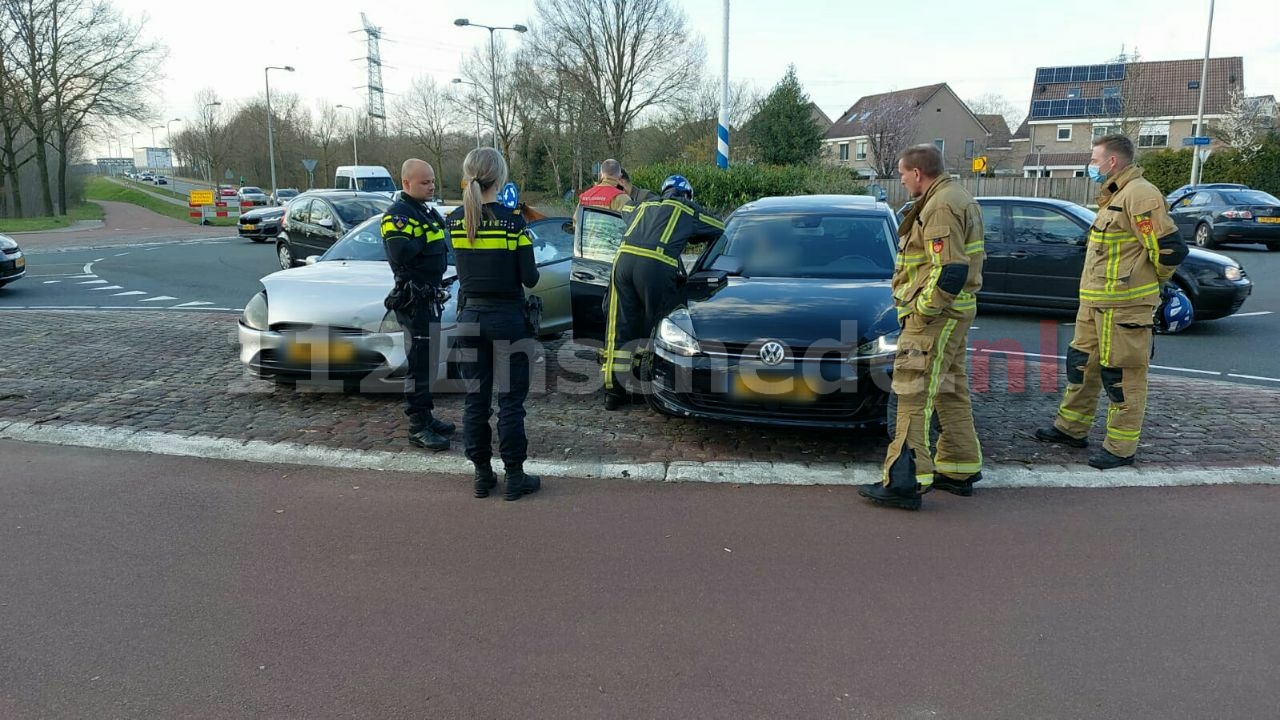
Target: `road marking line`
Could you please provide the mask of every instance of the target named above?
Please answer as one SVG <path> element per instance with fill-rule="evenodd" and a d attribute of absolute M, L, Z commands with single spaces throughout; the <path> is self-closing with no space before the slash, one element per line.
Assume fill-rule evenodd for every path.
<path fill-rule="evenodd" d="M 129 254 L 130 253 L 127 252 L 123 253 L 119 253 L 113 256 L 116 257 L 120 257 L 125 256 Z"/>
<path fill-rule="evenodd" d="M 186 303 L 173 306 L 171 307 L 177 308 L 188 307 L 205 306 L 212 305 L 212 302 L 198 301 L 194 301 Z"/>
<path fill-rule="evenodd" d="M 96 261 L 90 262 L 85 264 L 82 269 L 83 273 L 87 276 L 93 275 L 95 277 L 97 276 L 92 274 L 92 266 Z"/>
<path fill-rule="evenodd" d="M 113 297 L 124 296 L 144 295 L 148 293 L 142 291 L 125 291 L 127 292 L 115 293 L 114 292 Z"/>
<path fill-rule="evenodd" d="M 87 274 L 68 275 L 68 279 L 98 278 L 98 275 L 91 273 Z"/>
<path fill-rule="evenodd" d="M 979 350 L 968 348 L 969 352 L 977 352 L 987 354 L 1001 354 L 1040 358 L 1051 358 L 1059 360 L 1066 360 L 1065 356 L 1032 353 L 986 348 Z M 1229 375 L 1220 371 L 1212 371 L 1156 365 L 1152 364 L 1148 368 L 1220 377 Z M 1237 375 L 1233 377 L 1249 378 L 1252 376 Z M 1269 380 L 1271 378 L 1251 378 Z"/>
<path fill-rule="evenodd" d="M 99 262 L 105 260 L 105 258 L 98 258 L 93 261 L 94 263 Z"/>
<path fill-rule="evenodd" d="M 1256 376 L 1241 374 L 1236 374 L 1228 373 L 1227 376 L 1232 377 L 1246 379 L 1263 381 L 1280 383 L 1280 378 L 1275 378 Z"/>
<path fill-rule="evenodd" d="M 59 280 L 53 280 L 49 281 L 45 281 L 41 284 L 56 284 L 62 282 Z"/>
<path fill-rule="evenodd" d="M 971 352 L 979 352 L 987 354 L 1002 354 L 1023 356 L 1027 357 L 1050 358 L 1061 360 L 1065 360 L 1066 356 L 1051 355 L 1013 351 L 1008 351 L 1000 349 L 984 348 L 980 350 L 976 350 L 971 347 L 967 349 Z"/>
<path fill-rule="evenodd" d="M 108 285 L 110 286 L 97 287 L 89 289 L 92 291 L 115 290 L 119 290 L 124 288 L 122 286 L 114 285 Z"/>
<path fill-rule="evenodd" d="M 152 302 L 177 299 L 176 297 L 168 296 L 157 296 L 141 300 L 138 302 Z"/>
<path fill-rule="evenodd" d="M 1273 314 L 1272 311 L 1256 311 L 1258 312 L 1242 313 L 1237 313 L 1231 317 L 1246 317 L 1263 316 Z"/>
<path fill-rule="evenodd" d="M 109 281 L 99 279 L 95 280 L 83 281 L 77 284 L 91 285 L 100 284 L 107 284 Z"/>
<path fill-rule="evenodd" d="M 1153 364 L 1148 366 L 1149 368 L 1173 371 L 1207 375 L 1216 376 L 1221 376 L 1225 373 L 1218 371 L 1210 371 L 1186 368 L 1182 368 L 1156 365 Z"/>

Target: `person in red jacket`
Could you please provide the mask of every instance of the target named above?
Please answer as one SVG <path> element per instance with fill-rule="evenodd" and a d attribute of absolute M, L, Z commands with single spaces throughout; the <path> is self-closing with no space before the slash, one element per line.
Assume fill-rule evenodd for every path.
<path fill-rule="evenodd" d="M 607 159 L 601 163 L 600 178 L 597 184 L 582 192 L 579 198 L 579 206 L 603 207 L 619 211 L 626 205 L 631 204 L 631 199 L 624 186 L 622 178 L 622 167 L 616 159 Z"/>

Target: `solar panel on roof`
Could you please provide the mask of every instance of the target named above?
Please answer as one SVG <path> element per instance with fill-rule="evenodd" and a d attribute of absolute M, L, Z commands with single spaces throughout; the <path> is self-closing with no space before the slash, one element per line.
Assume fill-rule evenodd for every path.
<path fill-rule="evenodd" d="M 1125 78 L 1126 70 L 1126 66 L 1123 64 L 1113 64 L 1107 66 L 1107 80 L 1122 80 Z"/>

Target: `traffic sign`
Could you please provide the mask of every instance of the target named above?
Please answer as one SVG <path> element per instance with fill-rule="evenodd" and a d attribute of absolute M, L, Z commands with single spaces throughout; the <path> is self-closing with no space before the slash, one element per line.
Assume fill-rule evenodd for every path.
<path fill-rule="evenodd" d="M 972 171 L 975 173 L 979 173 L 986 170 L 988 159 L 986 156 L 979 156 L 972 159 Z"/>
<path fill-rule="evenodd" d="M 209 205 L 214 204 L 214 195 L 212 190 L 201 190 L 193 189 L 189 191 L 189 206 L 194 207 Z"/>
<path fill-rule="evenodd" d="M 301 162 L 305 169 L 309 173 L 314 171 L 318 163 L 318 161 L 314 159 L 303 159 Z"/>
<path fill-rule="evenodd" d="M 224 174 L 224 178 L 227 180 L 233 180 L 235 176 L 230 169 L 227 169 Z"/>
<path fill-rule="evenodd" d="M 1211 138 L 1206 136 L 1191 136 L 1183 139 L 1182 144 L 1185 146 L 1198 146 L 1211 144 Z"/>

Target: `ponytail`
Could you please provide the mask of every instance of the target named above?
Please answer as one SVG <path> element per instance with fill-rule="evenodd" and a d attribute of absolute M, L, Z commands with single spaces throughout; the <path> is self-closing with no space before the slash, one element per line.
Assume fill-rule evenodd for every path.
<path fill-rule="evenodd" d="M 484 192 L 494 187 L 505 184 L 507 179 L 507 165 L 501 154 L 495 148 L 476 148 L 468 153 L 464 160 L 462 169 L 464 179 L 463 200 L 464 220 L 468 241 L 474 241 L 479 224 L 482 222 L 483 204 L 482 200 Z"/>

